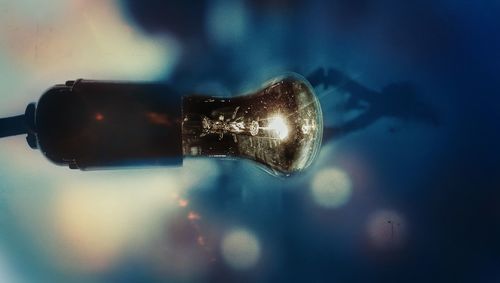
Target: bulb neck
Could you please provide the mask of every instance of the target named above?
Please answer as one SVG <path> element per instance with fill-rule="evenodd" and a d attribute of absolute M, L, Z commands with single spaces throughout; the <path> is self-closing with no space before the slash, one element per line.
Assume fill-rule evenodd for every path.
<path fill-rule="evenodd" d="M 183 146 L 183 152 L 184 156 L 202 156 L 219 157 L 236 156 L 239 154 L 236 134 L 246 134 L 245 121 L 240 121 L 241 113 L 237 113 L 239 109 L 238 104 L 233 103 L 232 98 L 215 98 L 208 96 L 195 96 L 183 96 L 183 122 L 182 126 Z"/>

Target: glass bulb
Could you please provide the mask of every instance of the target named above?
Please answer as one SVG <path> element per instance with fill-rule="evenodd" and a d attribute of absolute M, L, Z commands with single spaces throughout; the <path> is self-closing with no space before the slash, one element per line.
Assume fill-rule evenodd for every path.
<path fill-rule="evenodd" d="M 312 87 L 304 78 L 296 74 L 290 74 L 271 81 L 258 91 L 249 95 L 223 98 L 208 96 L 187 96 L 183 98 L 182 131 L 182 147 L 184 156 L 232 157 L 243 157 L 254 161 L 260 164 L 272 174 L 286 176 L 302 171 L 310 165 L 320 148 L 323 128 L 322 114 L 319 102 L 315 95 Z"/>
<path fill-rule="evenodd" d="M 275 175 L 289 175 L 301 171 L 309 166 L 320 148 L 323 128 L 321 108 L 312 88 L 304 78 L 296 74 L 290 74 L 267 83 L 259 90 L 248 95 L 225 98 L 191 95 L 182 98 L 177 91 L 162 83 L 99 81 L 81 79 L 52 87 L 45 92 L 36 105 L 31 105 L 26 112 L 26 120 L 29 126 L 28 142 L 31 147 L 40 149 L 47 158 L 57 164 L 67 165 L 71 168 L 84 170 L 146 166 L 169 166 L 182 165 L 182 157 L 199 156 L 232 158 L 239 157 L 253 160 Z"/>

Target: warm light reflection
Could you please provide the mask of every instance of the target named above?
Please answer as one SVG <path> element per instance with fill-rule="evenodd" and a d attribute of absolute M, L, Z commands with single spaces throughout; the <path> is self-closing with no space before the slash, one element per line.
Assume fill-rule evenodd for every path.
<path fill-rule="evenodd" d="M 71 263 L 83 269 L 99 270 L 110 267 L 125 253 L 139 246 L 147 245 L 150 235 L 144 232 L 157 230 L 152 224 L 166 218 L 163 216 L 170 211 L 175 211 L 175 204 L 164 188 L 165 184 L 159 179 L 148 180 L 138 177 L 138 181 L 128 180 L 127 183 L 114 181 L 113 184 L 102 182 L 92 182 L 78 185 L 72 184 L 65 185 L 54 205 L 54 221 L 57 237 L 63 250 L 63 257 L 71 258 Z"/>
<path fill-rule="evenodd" d="M 202 236 L 198 236 L 197 241 L 197 243 L 201 246 L 205 246 L 206 244 L 205 238 Z"/>
<path fill-rule="evenodd" d="M 25 79 L 33 80 L 30 75 L 44 82 L 51 81 L 57 81 L 62 78 L 74 78 L 83 76 L 110 79 L 149 79 L 171 70 L 177 59 L 179 48 L 174 40 L 166 36 L 159 38 L 147 36 L 132 27 L 123 17 L 115 1 L 107 1 L 93 0 L 83 1 L 77 0 L 67 1 L 63 4 L 51 5 L 54 0 L 41 2 L 31 1 L 29 10 L 38 11 L 47 11 L 50 6 L 50 15 L 42 20 L 37 20 L 35 24 L 30 17 L 24 17 L 26 13 L 25 1 L 11 1 L 5 2 L 10 12 L 3 14 L 3 22 L 8 24 L 0 25 L 0 42 L 9 43 L 1 45 L 9 55 L 16 65 L 23 66 Z"/>
<path fill-rule="evenodd" d="M 191 225 L 196 236 L 194 243 L 207 248 L 207 242 L 197 222 L 202 218 L 197 212 L 185 209 L 190 203 L 185 197 L 187 189 L 211 184 L 218 171 L 210 162 L 201 160 L 187 162 L 183 168 L 171 168 L 167 170 L 151 170 L 134 173 L 119 171 L 91 172 L 76 174 L 61 183 L 50 213 L 47 217 L 51 219 L 54 245 L 58 247 L 58 260 L 63 268 L 87 271 L 99 271 L 113 267 L 127 254 L 147 250 L 156 244 L 153 240 L 165 234 L 164 225 L 179 213 L 185 213 L 185 221 Z"/>
<path fill-rule="evenodd" d="M 200 220 L 201 218 L 199 214 L 195 212 L 191 211 L 190 213 L 189 211 L 188 218 L 188 219 L 192 221 L 195 220 Z"/>
<path fill-rule="evenodd" d="M 99 113 L 96 113 L 95 115 L 95 119 L 96 121 L 100 121 L 104 120 L 104 118 L 103 114 Z"/>
<path fill-rule="evenodd" d="M 168 116 L 164 114 L 161 114 L 153 112 L 150 112 L 146 114 L 146 115 L 148 119 L 152 124 L 163 125 L 167 126 L 171 125 L 171 122 Z"/>
<path fill-rule="evenodd" d="M 178 203 L 180 207 L 185 207 L 187 206 L 189 202 L 185 199 L 180 199 L 179 198 Z"/>

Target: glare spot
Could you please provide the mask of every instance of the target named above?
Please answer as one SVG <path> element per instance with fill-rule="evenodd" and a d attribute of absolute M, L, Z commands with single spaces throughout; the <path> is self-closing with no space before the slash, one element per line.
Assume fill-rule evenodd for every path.
<path fill-rule="evenodd" d="M 104 116 L 100 113 L 96 113 L 95 115 L 95 119 L 96 121 L 100 121 L 104 120 Z"/>
<path fill-rule="evenodd" d="M 259 242 L 254 234 L 244 229 L 237 229 L 226 234 L 222 242 L 222 254 L 226 263 L 233 268 L 239 270 L 244 270 L 255 266 L 260 256 L 260 246 Z"/>
<path fill-rule="evenodd" d="M 328 208 L 337 208 L 347 203 L 351 196 L 352 190 L 351 182 L 349 176 L 344 172 L 339 169 L 333 168 L 329 168 L 319 171 L 313 178 L 311 186 L 311 190 L 314 201 L 320 206 Z"/>
<path fill-rule="evenodd" d="M 201 217 L 198 213 L 191 211 L 190 213 L 189 211 L 188 218 L 189 220 L 193 221 L 200 220 L 201 218 Z"/>
<path fill-rule="evenodd" d="M 279 139 L 283 140 L 284 139 L 288 136 L 288 131 L 289 133 L 288 127 L 285 121 L 282 117 L 278 116 L 276 116 L 269 119 L 268 129 L 272 130 L 277 135 Z"/>

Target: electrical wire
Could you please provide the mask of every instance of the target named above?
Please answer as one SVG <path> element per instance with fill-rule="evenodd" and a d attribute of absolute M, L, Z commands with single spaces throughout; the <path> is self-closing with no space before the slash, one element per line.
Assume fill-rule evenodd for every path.
<path fill-rule="evenodd" d="M 26 122 L 25 115 L 20 115 L 11 117 L 4 118 L 0 118 L 0 138 L 18 135 L 27 133 L 28 129 Z"/>

